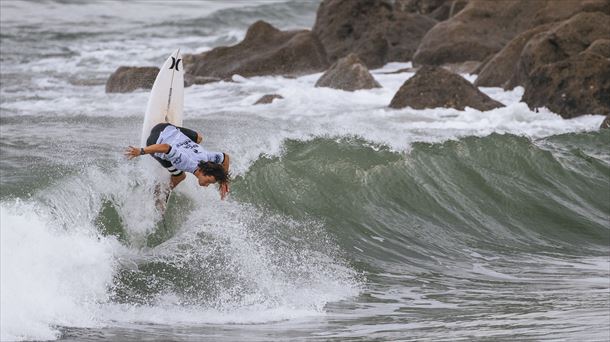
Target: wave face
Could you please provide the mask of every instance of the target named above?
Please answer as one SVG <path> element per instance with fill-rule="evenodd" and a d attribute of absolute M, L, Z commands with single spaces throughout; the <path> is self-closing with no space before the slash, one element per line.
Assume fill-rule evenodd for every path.
<path fill-rule="evenodd" d="M 166 325 L 188 327 L 192 338 L 201 338 L 218 324 L 226 326 L 228 338 L 244 331 L 259 336 L 255 325 L 287 321 L 291 327 L 340 338 L 372 337 L 397 338 L 408 333 L 416 339 L 434 340 L 451 332 L 456 325 L 470 328 L 452 333 L 459 338 L 504 339 L 515 335 L 532 339 L 585 336 L 602 340 L 606 335 L 610 230 L 607 222 L 610 155 L 607 149 L 608 131 L 557 135 L 535 140 L 508 134 L 461 138 L 440 143 L 415 143 L 407 153 L 352 136 L 285 141 L 278 156 L 261 156 L 234 180 L 232 200 L 220 203 L 214 190 L 201 192 L 192 178 L 173 196 L 162 220 L 154 206 L 153 185 L 138 164 L 115 165 L 111 170 L 97 165 L 49 183 L 44 177 L 39 185 L 27 178 L 28 187 L 39 190 L 28 196 L 3 195 L 2 203 L 2 339 L 98 339 L 100 335 L 139 338 L 151 334 L 169 339 L 173 333 Z M 320 316 L 332 319 L 329 324 L 300 323 Z M 153 325 L 150 331 L 133 330 L 141 324 Z M 353 320 L 376 325 L 368 329 Z"/>
<path fill-rule="evenodd" d="M 236 185 L 239 198 L 297 217 L 313 217 L 324 220 L 345 245 L 375 253 L 382 260 L 394 259 L 401 263 L 409 263 L 416 259 L 429 260 L 433 257 L 446 258 L 461 258 L 465 248 L 483 249 L 490 252 L 551 253 L 563 251 L 570 253 L 604 253 L 607 249 L 609 204 L 607 198 L 610 153 L 603 150 L 608 138 L 607 132 L 586 134 L 570 134 L 534 141 L 522 137 L 495 134 L 482 138 L 471 137 L 439 144 L 416 143 L 410 153 L 397 153 L 356 138 L 327 139 L 319 138 L 312 141 L 288 141 L 281 157 L 258 160 Z M 387 241 L 388 246 L 373 241 L 364 242 L 362 237 L 378 236 Z"/>
<path fill-rule="evenodd" d="M 509 135 L 470 137 L 435 144 L 415 143 L 408 154 L 354 137 L 287 140 L 279 156 L 262 156 L 234 181 L 232 202 L 217 202 L 214 192 L 199 193 L 193 183 L 173 195 L 163 221 L 154 208 L 152 186 L 145 178 L 137 181 L 138 165 L 124 165 L 107 174 L 98 168 L 50 185 L 29 200 L 2 201 L 2 290 L 14 295 L 3 297 L 3 338 L 92 338 L 89 333 L 71 327 L 101 328 L 112 322 L 161 325 L 260 324 L 320 315 L 337 315 L 330 327 L 306 329 L 329 329 L 336 338 L 367 336 L 392 339 L 408 332 L 419 339 L 433 339 L 448 334 L 453 324 L 470 326 L 456 337 L 505 338 L 516 335 L 535 339 L 561 336 L 605 338 L 609 228 L 607 224 L 610 156 L 606 148 L 608 132 L 559 135 L 535 140 Z M 365 331 L 351 320 L 356 319 L 382 326 Z M 127 338 L 142 337 L 118 330 L 111 332 Z M 393 332 L 386 332 L 389 316 L 395 323 Z M 515 331 L 521 325 L 537 327 Z"/>

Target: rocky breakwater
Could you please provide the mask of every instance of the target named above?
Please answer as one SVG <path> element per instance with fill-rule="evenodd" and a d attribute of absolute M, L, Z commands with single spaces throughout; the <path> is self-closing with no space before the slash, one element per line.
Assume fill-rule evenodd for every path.
<path fill-rule="evenodd" d="M 452 17 L 463 9 L 469 0 L 395 0 L 395 8 L 398 10 L 413 13 L 423 14 L 429 16 L 434 19 L 440 21 L 446 20 Z"/>
<path fill-rule="evenodd" d="M 184 55 L 185 73 L 199 77 L 215 77 L 223 79 L 227 79 L 236 74 L 246 77 L 268 75 L 297 76 L 323 71 L 329 66 L 324 48 L 315 35 L 308 30 L 282 31 L 263 21 L 258 21 L 250 26 L 243 41 L 233 46 L 227 47 L 218 47 L 206 52 L 194 55 Z"/>
<path fill-rule="evenodd" d="M 394 108 L 399 108 L 410 107 L 415 109 L 434 108 L 452 108 L 463 110 L 467 107 L 475 108 L 481 111 L 485 111 L 505 106 L 503 104 L 492 99 L 480 91 L 464 78 L 445 69 L 440 67 L 430 66 L 424 66 L 411 78 L 406 81 L 400 88 L 391 101 L 389 107 Z"/>
<path fill-rule="evenodd" d="M 370 69 L 380 67 L 391 61 L 410 61 L 420 42 L 425 33 L 438 23 L 435 19 L 421 14 L 405 12 L 394 7 L 390 2 L 382 0 L 325 0 L 320 4 L 313 30 L 323 44 L 330 62 L 333 63 L 339 59 L 353 53 Z"/>
<path fill-rule="evenodd" d="M 610 48 L 610 16 L 602 12 L 581 12 L 565 20 L 535 27 L 517 36 L 510 42 L 483 67 L 475 83 L 479 86 L 501 86 L 508 90 L 520 85 L 525 88 L 523 99 L 531 108 L 546 107 L 565 118 L 569 118 L 584 114 L 610 114 Z M 610 0 L 606 10 L 610 11 Z"/>
<path fill-rule="evenodd" d="M 519 34 L 527 30 L 543 24 L 565 20 L 578 13 L 583 12 L 607 11 L 609 4 L 608 0 L 505 0 L 499 1 L 477 0 L 471 0 L 459 13 L 447 20 L 439 23 L 426 33 L 413 57 L 413 63 L 418 64 L 442 65 L 449 63 L 459 63 L 469 61 L 483 61 L 489 56 L 498 52 L 511 40 Z"/>

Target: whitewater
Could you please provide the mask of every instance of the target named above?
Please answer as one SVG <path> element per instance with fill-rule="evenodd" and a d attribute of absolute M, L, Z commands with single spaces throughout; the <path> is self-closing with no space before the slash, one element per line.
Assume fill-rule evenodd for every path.
<path fill-rule="evenodd" d="M 199 188 L 192 176 L 176 189 L 163 220 L 155 209 L 152 184 L 139 163 L 123 158 L 124 147 L 137 144 L 149 93 L 145 89 L 126 94 L 105 94 L 105 81 L 120 65 L 159 66 L 176 47 L 189 54 L 239 42 L 252 22 L 262 18 L 280 29 L 311 28 L 318 2 L 278 1 L 238 2 L 103 2 L 0 2 L 0 182 L 1 340 L 97 341 L 102 340 L 374 340 L 577 340 L 604 341 L 610 339 L 610 200 L 610 132 L 597 130 L 604 117 L 591 113 L 568 121 L 544 108 L 535 113 L 520 101 L 524 89 L 480 88 L 506 107 L 484 112 L 478 110 L 387 108 L 394 94 L 413 72 L 392 73 L 412 65 L 393 62 L 371 72 L 383 88 L 351 92 L 313 87 L 321 73 L 294 78 L 233 76 L 233 80 L 185 88 L 184 125 L 204 133 L 204 147 L 230 153 L 234 178 L 230 200 L 220 201 L 216 188 Z M 253 105 L 262 95 L 276 93 L 285 98 L 266 105 Z M 462 75 L 473 83 L 476 75 Z"/>

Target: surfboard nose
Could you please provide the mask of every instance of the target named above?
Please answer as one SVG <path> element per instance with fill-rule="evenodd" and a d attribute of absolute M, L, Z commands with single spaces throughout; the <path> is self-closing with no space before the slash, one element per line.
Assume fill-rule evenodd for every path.
<path fill-rule="evenodd" d="M 171 64 L 169 68 L 171 70 L 181 71 L 183 67 L 182 62 L 182 57 L 180 52 L 180 48 L 179 48 L 173 52 L 168 59 L 168 61 L 171 57 Z"/>

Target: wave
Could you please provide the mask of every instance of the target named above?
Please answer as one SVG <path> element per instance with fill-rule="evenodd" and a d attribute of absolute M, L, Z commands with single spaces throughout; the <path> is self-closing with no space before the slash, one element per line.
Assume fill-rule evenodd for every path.
<path fill-rule="evenodd" d="M 599 269 L 597 257 L 607 255 L 610 235 L 607 223 L 610 154 L 605 148 L 609 132 L 563 134 L 536 140 L 507 134 L 465 138 L 435 144 L 415 143 L 407 154 L 355 137 L 319 137 L 312 140 L 286 140 L 280 156 L 262 156 L 234 180 L 232 200 L 220 202 L 214 189 L 200 189 L 192 179 L 173 194 L 163 221 L 154 207 L 153 185 L 136 164 L 120 165 L 110 171 L 96 167 L 51 184 L 23 201 L 4 197 L 2 203 L 2 339 L 45 339 L 61 337 L 63 327 L 102 327 L 110 322 L 167 323 L 253 323 L 323 314 L 327 304 L 359 294 L 365 282 L 391 283 L 424 272 L 457 279 L 479 277 L 511 281 L 514 255 L 534 255 L 564 268 L 565 261 L 551 259 L 557 254 L 591 258 L 591 265 L 579 260 L 577 267 Z M 487 262 L 503 255 L 505 266 L 490 268 Z"/>
<path fill-rule="evenodd" d="M 153 192 L 154 185 L 137 164 L 119 166 L 111 172 L 92 166 L 79 175 L 70 175 L 24 200 L 5 197 L 0 204 L 2 221 L 2 340 L 53 339 L 63 336 L 63 327 L 102 327 L 110 322 L 181 323 L 258 323 L 323 314 L 326 303 L 357 295 L 360 290 L 360 277 L 319 222 L 312 220 L 295 220 L 234 201 L 218 202 L 216 190 L 198 188 L 193 179 L 173 194 L 168 211 L 162 220 L 155 208 Z"/>
<path fill-rule="evenodd" d="M 235 186 L 235 195 L 240 199 L 298 218 L 311 217 L 322 220 L 345 247 L 368 257 L 372 255 L 384 262 L 389 259 L 404 263 L 412 263 L 414 259 L 429 260 L 433 258 L 447 259 L 467 256 L 472 249 L 488 251 L 493 254 L 508 250 L 526 253 L 561 252 L 565 253 L 602 255 L 606 254 L 609 239 L 607 190 L 610 186 L 610 155 L 604 147 L 608 139 L 608 132 L 578 134 L 568 134 L 533 141 L 523 137 L 495 134 L 485 137 L 470 137 L 438 144 L 415 143 L 410 153 L 398 153 L 356 138 L 327 139 L 319 138 L 309 142 L 288 141 L 281 157 L 259 159 Z"/>

